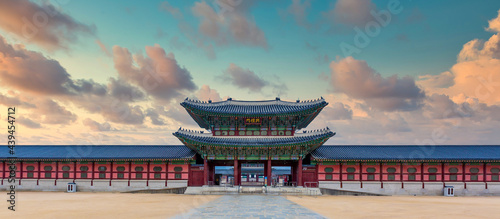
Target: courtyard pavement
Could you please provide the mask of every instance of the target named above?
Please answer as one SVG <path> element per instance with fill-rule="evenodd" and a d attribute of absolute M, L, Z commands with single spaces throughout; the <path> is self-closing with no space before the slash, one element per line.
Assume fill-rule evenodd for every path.
<path fill-rule="evenodd" d="M 174 217 L 175 219 L 186 218 L 265 218 L 326 218 L 308 209 L 288 200 L 284 197 L 280 196 L 264 195 L 225 195 L 209 203 L 190 210 L 189 212 Z"/>

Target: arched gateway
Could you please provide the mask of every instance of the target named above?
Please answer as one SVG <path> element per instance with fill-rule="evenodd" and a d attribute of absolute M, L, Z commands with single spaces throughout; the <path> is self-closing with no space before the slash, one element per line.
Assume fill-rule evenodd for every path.
<path fill-rule="evenodd" d="M 336 134 L 328 128 L 311 131 L 300 131 L 308 126 L 328 103 L 322 98 L 316 100 L 289 102 L 278 99 L 266 101 L 239 101 L 228 98 L 228 100 L 219 102 L 204 102 L 187 99 L 181 104 L 200 127 L 205 129 L 209 132 L 186 130 L 181 128 L 173 134 L 188 147 L 195 151 L 203 161 L 203 166 L 193 165 L 194 171 L 198 170 L 199 174 L 190 178 L 189 185 L 194 186 L 207 185 L 219 179 L 215 179 L 215 166 L 233 166 L 234 185 L 246 185 L 241 181 L 242 163 L 246 166 L 264 166 L 263 178 L 267 178 L 271 185 L 272 173 L 272 166 L 291 166 L 289 184 L 303 186 L 305 181 L 317 182 L 315 166 L 304 167 L 303 160 L 310 161 L 310 159 L 305 159 L 311 152 L 321 146 L 331 137 Z M 258 176 L 255 181 L 260 181 Z"/>

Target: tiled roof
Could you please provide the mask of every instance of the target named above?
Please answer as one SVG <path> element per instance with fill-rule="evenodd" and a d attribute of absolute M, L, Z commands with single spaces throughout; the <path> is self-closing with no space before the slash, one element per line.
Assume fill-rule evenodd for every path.
<path fill-rule="evenodd" d="M 230 137 L 220 137 L 214 136 L 210 133 L 204 133 L 187 130 L 179 130 L 172 134 L 181 139 L 189 140 L 195 142 L 199 144 L 220 145 L 235 146 L 265 146 L 282 145 L 300 143 L 304 143 L 316 140 L 324 140 L 325 138 L 329 138 L 335 135 L 330 129 L 326 128 L 325 129 L 300 133 L 296 133 L 295 136 L 260 136 Z"/>
<path fill-rule="evenodd" d="M 192 100 L 187 98 L 181 103 L 183 107 L 196 110 L 203 112 L 212 114 L 235 115 L 243 115 L 254 116 L 284 114 L 290 114 L 299 112 L 303 112 L 308 110 L 321 108 L 329 104 L 322 98 L 315 100 L 291 102 L 285 101 L 281 101 L 278 97 L 276 100 L 260 101 L 242 101 L 229 99 L 225 101 L 215 102 L 204 102 L 196 100 Z"/>
<path fill-rule="evenodd" d="M 396 146 L 388 145 L 352 146 L 346 145 L 339 146 L 322 146 L 313 151 L 311 154 L 315 159 L 322 160 L 382 160 L 412 160 L 416 161 L 421 160 L 447 160 L 466 161 L 481 160 L 500 161 L 500 146 L 454 145 L 427 146 L 399 145 Z"/>
<path fill-rule="evenodd" d="M 134 145 L 127 146 L 123 145 L 113 145 L 91 146 L 69 145 L 48 146 L 42 145 L 24 145 L 15 147 L 15 156 L 19 159 L 63 159 L 67 160 L 104 159 L 190 159 L 194 157 L 195 153 L 196 152 L 183 145 L 181 146 L 167 146 L 145 145 L 138 146 Z M 13 157 L 9 153 L 7 146 L 0 146 L 0 159 L 3 159 Z"/>

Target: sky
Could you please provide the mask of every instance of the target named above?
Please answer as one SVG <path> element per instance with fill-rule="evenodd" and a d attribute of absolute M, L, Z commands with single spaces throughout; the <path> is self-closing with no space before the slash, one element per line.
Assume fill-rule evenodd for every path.
<path fill-rule="evenodd" d="M 500 144 L 500 1 L 489 0 L 481 1 L 342 0 L 332 1 L 306 0 L 258 0 L 142 1 L 0 0 L 0 119 L 6 123 L 0 126 L 1 135 L 7 140 L 7 107 L 16 107 L 16 141 L 18 145 L 41 144 L 56 145 L 79 144 L 176 145 L 182 144 L 172 135 L 179 127 L 201 130 L 179 104 L 187 97 L 202 100 L 223 101 L 229 97 L 239 100 L 268 100 L 277 97 L 289 101 L 325 98 L 329 104 L 306 129 L 318 129 L 328 127 L 337 133 L 326 145 L 407 145 Z"/>

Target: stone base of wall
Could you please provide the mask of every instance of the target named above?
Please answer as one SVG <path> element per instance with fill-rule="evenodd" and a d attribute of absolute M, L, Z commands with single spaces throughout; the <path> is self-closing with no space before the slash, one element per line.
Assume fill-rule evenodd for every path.
<path fill-rule="evenodd" d="M 425 182 L 370 182 L 350 181 L 346 182 L 334 181 L 319 181 L 319 188 L 324 188 L 342 190 L 364 192 L 388 195 L 414 195 L 443 196 L 443 192 L 444 186 L 453 186 L 454 188 L 455 196 L 500 196 L 500 182 L 488 182 L 486 187 L 486 183 L 482 182 Z"/>
<path fill-rule="evenodd" d="M 67 191 L 67 183 L 76 183 L 77 192 L 118 192 L 142 190 L 153 189 L 175 188 L 180 187 L 187 187 L 187 180 L 168 180 L 167 185 L 165 187 L 166 180 L 144 180 L 111 180 L 93 179 L 95 180 L 87 179 L 77 179 L 73 181 L 72 179 L 57 179 L 59 180 L 51 179 L 22 179 L 20 185 L 18 179 L 16 179 L 16 190 L 21 191 Z M 8 183 L 7 179 L 3 179 L 3 185 L 0 185 L 0 190 L 6 190 L 11 184 Z"/>

